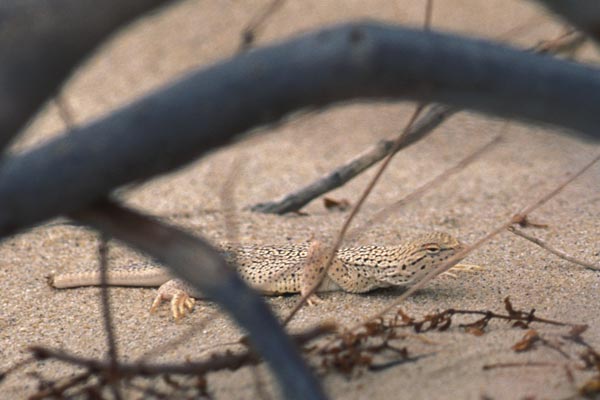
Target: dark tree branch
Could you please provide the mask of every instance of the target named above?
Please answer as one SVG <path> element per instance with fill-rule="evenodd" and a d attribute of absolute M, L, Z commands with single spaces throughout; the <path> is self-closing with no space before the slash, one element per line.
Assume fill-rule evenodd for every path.
<path fill-rule="evenodd" d="M 54 94 L 76 65 L 100 42 L 117 28 L 144 12 L 166 2 L 165 0 L 107 0 L 103 1 L 87 0 L 1 0 L 0 5 L 0 151 L 17 134 L 41 105 Z"/>
<path fill-rule="evenodd" d="M 133 246 L 172 268 L 174 273 L 191 284 L 208 297 L 220 304 L 240 325 L 250 333 L 250 340 L 256 349 L 270 365 L 286 398 L 295 399 L 325 399 L 318 382 L 309 371 L 291 340 L 286 334 L 261 297 L 249 288 L 213 247 L 203 240 L 182 231 L 176 228 L 154 220 L 149 217 L 107 201 L 71 215 L 74 218 Z"/>
<path fill-rule="evenodd" d="M 210 150 L 227 143 L 235 136 L 257 126 L 276 121 L 302 108 L 321 107 L 345 100 L 400 98 L 441 102 L 503 116 L 559 125 L 600 138 L 600 114 L 596 111 L 600 100 L 600 73 L 592 68 L 544 56 L 535 55 L 487 42 L 431 32 L 424 32 L 373 23 L 352 23 L 326 29 L 275 45 L 249 52 L 190 75 L 101 119 L 18 157 L 7 159 L 0 174 L 0 237 L 53 216 L 80 209 L 116 187 L 177 168 Z"/>

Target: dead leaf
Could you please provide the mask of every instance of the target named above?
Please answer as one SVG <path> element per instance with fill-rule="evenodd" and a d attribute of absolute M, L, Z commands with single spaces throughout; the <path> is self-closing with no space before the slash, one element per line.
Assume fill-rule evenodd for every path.
<path fill-rule="evenodd" d="M 324 205 L 326 209 L 331 210 L 346 211 L 351 205 L 349 201 L 350 200 L 344 199 L 339 200 L 328 197 L 324 197 L 323 200 Z"/>

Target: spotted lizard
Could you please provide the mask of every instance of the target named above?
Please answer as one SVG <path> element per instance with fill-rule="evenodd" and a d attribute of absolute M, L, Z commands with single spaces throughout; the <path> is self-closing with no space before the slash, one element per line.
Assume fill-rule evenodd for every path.
<path fill-rule="evenodd" d="M 462 249 L 463 245 L 451 235 L 439 232 L 431 232 L 402 245 L 392 246 L 362 246 L 339 249 L 326 275 L 316 292 L 341 290 L 352 293 L 364 293 L 375 289 L 396 286 L 408 287 L 419 280 L 430 270 Z M 327 260 L 321 245 L 316 241 L 310 244 L 271 246 L 237 245 L 222 245 L 220 251 L 230 264 L 237 265 L 237 271 L 245 281 L 265 295 L 277 295 L 291 293 L 306 294 L 318 281 L 322 269 Z M 108 273 L 108 284 L 112 286 L 161 286 L 150 311 L 154 311 L 163 300 L 171 300 L 172 315 L 178 319 L 193 309 L 194 299 L 202 297 L 191 286 L 179 279 L 174 279 L 167 268 L 148 264 L 135 264 L 128 266 L 110 269 Z M 56 288 L 67 288 L 85 286 L 95 286 L 100 284 L 100 274 L 97 269 L 50 276 L 50 284 Z"/>

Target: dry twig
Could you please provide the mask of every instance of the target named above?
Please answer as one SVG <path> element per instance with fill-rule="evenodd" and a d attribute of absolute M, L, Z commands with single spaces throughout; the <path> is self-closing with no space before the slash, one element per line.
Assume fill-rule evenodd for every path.
<path fill-rule="evenodd" d="M 553 248 L 546 243 L 541 240 L 530 235 L 521 230 L 520 230 L 513 226 L 509 226 L 507 229 L 516 235 L 526 239 L 560 258 L 570 262 L 588 269 L 596 271 L 600 271 L 600 266 L 577 259 L 562 251 Z"/>
<path fill-rule="evenodd" d="M 254 16 L 254 17 L 243 30 L 241 35 L 241 39 L 238 52 L 243 52 L 249 50 L 253 45 L 259 30 L 266 22 L 283 4 L 285 0 L 272 0 L 267 6 Z"/>
<path fill-rule="evenodd" d="M 143 377 L 161 376 L 166 380 L 171 380 L 174 386 L 170 389 L 186 389 L 183 387 L 177 388 L 173 376 L 183 376 L 196 377 L 205 384 L 198 389 L 206 389 L 206 381 L 204 375 L 208 373 L 226 369 L 235 370 L 241 367 L 258 364 L 262 360 L 255 351 L 251 349 L 235 354 L 228 352 L 221 354 L 214 354 L 204 361 L 181 363 L 177 364 L 155 363 L 144 363 L 140 362 L 130 363 L 119 362 L 116 367 L 109 362 L 78 356 L 59 350 L 50 349 L 38 346 L 30 348 L 34 357 L 29 361 L 53 359 L 76 366 L 83 367 L 86 371 L 74 377 L 69 378 L 59 383 L 46 382 L 46 387 L 35 394 L 34 398 L 45 398 L 49 396 L 60 397 L 71 397 L 76 393 L 91 392 L 101 393 L 102 389 L 116 382 L 126 383 L 128 387 L 141 391 L 146 391 L 150 388 L 137 386 L 131 382 L 134 378 Z M 335 331 L 335 326 L 331 324 L 323 324 L 293 336 L 297 344 L 303 345 L 321 336 Z M 170 392 L 160 397 L 171 396 L 174 394 Z"/>

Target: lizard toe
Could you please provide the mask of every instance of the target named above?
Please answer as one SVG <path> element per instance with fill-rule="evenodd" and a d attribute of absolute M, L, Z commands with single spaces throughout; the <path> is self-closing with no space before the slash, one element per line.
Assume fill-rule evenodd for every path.
<path fill-rule="evenodd" d="M 179 291 L 173 295 L 171 301 L 171 311 L 173 316 L 175 320 L 179 320 L 183 317 L 189 312 L 191 312 L 193 308 L 196 300 L 189 296 L 185 291 Z"/>
<path fill-rule="evenodd" d="M 150 313 L 152 313 L 156 312 L 156 311 L 160 305 L 164 300 L 167 300 L 164 294 L 162 293 L 158 293 L 153 302 L 150 309 Z"/>
<path fill-rule="evenodd" d="M 317 294 L 312 294 L 307 300 L 307 304 L 310 306 L 315 306 L 319 304 L 323 303 L 323 300 L 316 295 Z"/>

